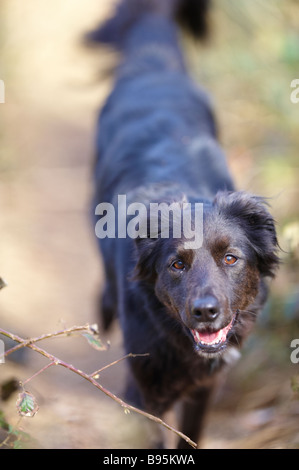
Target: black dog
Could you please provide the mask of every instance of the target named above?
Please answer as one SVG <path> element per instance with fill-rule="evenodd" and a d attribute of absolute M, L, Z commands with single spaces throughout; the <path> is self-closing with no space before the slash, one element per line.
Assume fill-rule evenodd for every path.
<path fill-rule="evenodd" d="M 266 279 L 273 276 L 278 263 L 276 234 L 273 220 L 261 198 L 235 191 L 223 154 L 217 142 L 215 123 L 208 97 L 188 78 L 180 49 L 174 18 L 179 18 L 196 36 L 202 36 L 206 29 L 207 0 L 123 0 L 110 20 L 90 35 L 90 39 L 110 45 L 121 52 L 123 59 L 118 69 L 114 88 L 100 116 L 97 141 L 95 213 L 103 233 L 99 234 L 107 281 L 102 303 L 103 327 L 108 328 L 114 317 L 118 316 L 123 331 L 126 352 L 150 354 L 145 357 L 133 358 L 130 363 L 131 374 L 128 383 L 127 398 L 137 406 L 161 417 L 179 399 L 183 401 L 182 431 L 195 441 L 199 439 L 203 418 L 211 392 L 224 365 L 230 362 L 250 330 L 266 299 L 267 292 Z M 179 203 L 183 213 L 189 203 L 192 208 L 192 234 L 196 230 L 195 203 L 203 205 L 202 243 L 196 247 L 188 247 L 186 233 L 176 237 L 177 222 L 172 217 L 168 237 L 162 236 L 163 216 L 159 217 L 154 233 L 151 227 L 151 213 L 141 231 L 142 217 L 136 224 L 137 237 L 124 236 L 123 228 L 115 228 L 125 207 L 118 208 L 119 195 L 126 195 L 127 204 L 142 203 L 149 209 L 151 203 Z M 104 210 L 100 203 L 114 204 L 116 213 Z M 181 439 L 179 447 L 188 445 Z"/>

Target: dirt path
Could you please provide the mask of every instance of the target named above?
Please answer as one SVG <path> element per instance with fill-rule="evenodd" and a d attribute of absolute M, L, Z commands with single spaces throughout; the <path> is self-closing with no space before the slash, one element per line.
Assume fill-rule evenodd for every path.
<path fill-rule="evenodd" d="M 92 190 L 91 169 L 93 154 L 93 131 L 97 112 L 106 94 L 109 83 L 100 82 L 96 76 L 101 58 L 81 48 L 79 44 L 83 32 L 95 24 L 93 19 L 105 14 L 107 2 L 89 1 L 73 7 L 73 1 L 44 3 L 37 0 L 25 2 L 8 0 L 2 4 L 5 21 L 6 34 L 3 55 L 5 68 L 6 102 L 1 108 L 3 131 L 1 143 L 0 225 L 1 235 L 1 274 L 9 285 L 1 293 L 1 327 L 25 336 L 34 336 L 68 327 L 97 321 L 95 299 L 101 284 L 101 267 L 90 220 L 89 205 Z M 57 368 L 31 382 L 40 402 L 40 410 L 36 417 L 22 425 L 44 447 L 102 447 L 121 444 L 121 426 L 112 423 L 123 415 L 113 403 L 95 393 L 76 376 Z M 110 339 L 112 346 L 108 353 L 96 353 L 79 338 L 73 339 L 55 340 L 44 345 L 51 352 L 90 372 L 122 356 L 120 337 L 117 332 Z M 1 366 L 1 381 L 12 376 L 25 379 L 46 362 L 30 352 L 26 356 L 25 370 L 9 362 Z M 117 394 L 122 387 L 123 368 L 118 368 L 116 382 L 114 374 L 105 373 L 106 386 Z M 14 399 L 6 409 L 7 419 L 16 422 Z"/>

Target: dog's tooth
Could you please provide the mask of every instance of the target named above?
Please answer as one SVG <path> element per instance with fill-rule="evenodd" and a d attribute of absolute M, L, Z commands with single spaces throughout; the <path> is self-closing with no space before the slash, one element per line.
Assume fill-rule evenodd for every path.
<path fill-rule="evenodd" d="M 200 340 L 199 335 L 197 331 L 198 330 L 191 330 L 193 337 L 195 341 L 195 342 L 199 342 Z"/>

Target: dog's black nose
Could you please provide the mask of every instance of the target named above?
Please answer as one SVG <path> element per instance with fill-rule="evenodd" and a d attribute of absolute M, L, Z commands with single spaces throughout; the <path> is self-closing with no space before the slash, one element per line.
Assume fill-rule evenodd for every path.
<path fill-rule="evenodd" d="M 213 321 L 219 316 L 220 310 L 218 300 L 213 296 L 210 295 L 198 298 L 194 301 L 192 311 L 193 317 L 199 322 L 209 322 Z"/>

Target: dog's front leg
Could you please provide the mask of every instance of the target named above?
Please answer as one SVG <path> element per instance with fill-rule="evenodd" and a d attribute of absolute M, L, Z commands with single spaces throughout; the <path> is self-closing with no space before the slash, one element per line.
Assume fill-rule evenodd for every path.
<path fill-rule="evenodd" d="M 202 387 L 194 392 L 184 400 L 182 408 L 181 431 L 186 435 L 193 441 L 197 443 L 200 439 L 206 413 L 211 395 L 212 389 L 209 387 Z M 184 440 L 180 438 L 177 448 L 180 449 L 191 449 L 190 445 Z"/>

